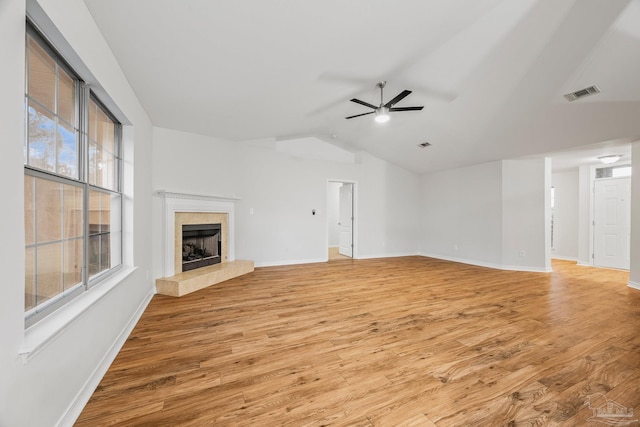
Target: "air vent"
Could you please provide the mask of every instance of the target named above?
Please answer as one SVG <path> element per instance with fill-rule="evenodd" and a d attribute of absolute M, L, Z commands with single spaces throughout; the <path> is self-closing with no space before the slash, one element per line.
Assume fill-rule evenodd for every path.
<path fill-rule="evenodd" d="M 563 96 L 569 101 L 574 101 L 581 98 L 599 93 L 600 93 L 600 89 L 595 85 L 593 85 L 577 91 L 576 91 L 572 93 L 566 94 Z"/>
<path fill-rule="evenodd" d="M 430 146 L 432 145 L 428 142 L 424 142 L 417 145 L 420 146 L 418 147 L 425 148 Z"/>

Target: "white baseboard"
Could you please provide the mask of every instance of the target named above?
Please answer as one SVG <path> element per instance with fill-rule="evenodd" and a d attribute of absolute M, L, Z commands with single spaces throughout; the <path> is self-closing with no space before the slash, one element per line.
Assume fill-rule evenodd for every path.
<path fill-rule="evenodd" d="M 358 255 L 357 259 L 366 259 L 387 258 L 403 257 L 410 256 L 419 256 L 420 254 L 416 252 L 405 252 L 407 253 L 375 254 L 370 254 Z"/>
<path fill-rule="evenodd" d="M 640 283 L 632 281 L 629 281 L 627 285 L 627 286 L 637 290 L 640 290 Z"/>
<path fill-rule="evenodd" d="M 513 266 L 491 263 L 482 261 L 459 258 L 427 253 L 420 253 L 419 255 L 426 257 L 438 259 L 465 264 L 501 270 L 516 271 L 528 272 L 549 273 L 553 270 L 540 267 Z"/>
<path fill-rule="evenodd" d="M 438 259 L 448 261 L 484 267 L 495 269 L 502 269 L 500 265 L 492 263 L 483 262 L 483 261 L 472 260 L 454 257 L 439 255 L 440 254 L 424 253 L 420 253 L 420 255 L 425 257 Z"/>
<path fill-rule="evenodd" d="M 512 271 L 530 272 L 543 273 L 550 273 L 554 271 L 551 268 L 537 267 L 515 266 L 503 265 L 498 269 Z"/>
<path fill-rule="evenodd" d="M 61 427 L 73 426 L 79 416 L 109 368 L 145 310 L 155 293 L 155 287 L 152 288 L 140 304 L 118 336 L 100 362 L 96 367 L 74 399 L 65 412 L 56 424 L 56 426 Z"/>
<path fill-rule="evenodd" d="M 557 256 L 554 255 L 550 258 L 554 259 L 568 261 L 578 262 L 578 258 L 577 257 L 573 257 Z"/>
<path fill-rule="evenodd" d="M 328 257 L 324 258 L 305 259 L 297 260 L 270 261 L 262 262 L 255 262 L 254 265 L 256 267 L 264 267 L 281 266 L 303 264 L 328 262 Z"/>
<path fill-rule="evenodd" d="M 323 258 L 306 259 L 296 260 L 271 261 L 263 262 L 255 262 L 255 267 L 264 267 L 281 266 L 303 264 L 328 262 L 328 257 Z M 382 254 L 372 254 L 358 255 L 358 257 L 353 259 L 363 259 L 386 258 L 398 257 L 411 256 L 418 256 L 421 254 L 414 252 L 409 253 L 404 253 Z"/>

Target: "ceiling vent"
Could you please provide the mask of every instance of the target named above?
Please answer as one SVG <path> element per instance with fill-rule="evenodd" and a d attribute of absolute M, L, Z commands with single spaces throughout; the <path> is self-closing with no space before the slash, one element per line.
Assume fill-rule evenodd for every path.
<path fill-rule="evenodd" d="M 417 145 L 420 146 L 418 147 L 425 148 L 430 146 L 432 145 L 428 142 L 424 142 Z"/>
<path fill-rule="evenodd" d="M 583 89 L 567 94 L 563 96 L 569 101 L 574 101 L 581 98 L 599 93 L 600 93 L 600 89 L 595 85 L 593 85 Z"/>

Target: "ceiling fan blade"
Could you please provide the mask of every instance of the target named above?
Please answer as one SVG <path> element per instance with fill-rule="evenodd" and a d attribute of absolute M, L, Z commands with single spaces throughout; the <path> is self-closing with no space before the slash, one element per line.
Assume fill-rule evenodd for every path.
<path fill-rule="evenodd" d="M 404 90 L 394 98 L 385 104 L 384 107 L 389 108 L 407 96 L 412 93 L 412 91 L 406 90 Z"/>
<path fill-rule="evenodd" d="M 350 116 L 349 116 L 344 119 L 351 119 L 357 117 L 363 116 L 365 115 L 374 114 L 375 112 L 373 111 L 371 112 L 369 112 L 361 114 Z"/>
<path fill-rule="evenodd" d="M 373 109 L 377 109 L 378 107 L 366 102 L 360 100 L 355 98 L 354 98 L 349 101 L 356 103 L 366 106 Z"/>
<path fill-rule="evenodd" d="M 402 107 L 390 108 L 389 110 L 390 112 L 407 111 L 418 111 L 423 109 L 424 107 L 425 106 L 421 106 L 417 107 Z"/>

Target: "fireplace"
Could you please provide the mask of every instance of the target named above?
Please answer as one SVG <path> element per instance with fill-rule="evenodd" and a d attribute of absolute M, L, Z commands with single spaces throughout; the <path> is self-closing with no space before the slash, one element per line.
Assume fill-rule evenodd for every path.
<path fill-rule="evenodd" d="M 227 196 L 212 196 L 170 192 L 158 189 L 155 194 L 162 198 L 163 212 L 163 223 L 162 244 L 164 248 L 163 269 L 164 277 L 171 277 L 183 272 L 182 257 L 182 225 L 210 224 L 221 224 L 220 239 L 221 243 L 220 258 L 220 264 L 235 261 L 234 240 L 234 203 L 238 198 Z"/>
<path fill-rule="evenodd" d="M 222 262 L 221 261 L 222 247 L 221 224 L 182 224 L 182 270 L 183 272 Z"/>

